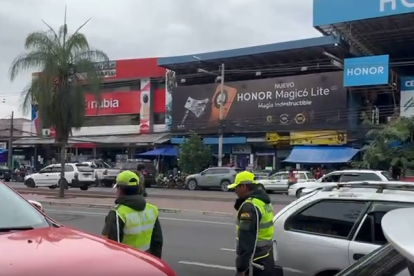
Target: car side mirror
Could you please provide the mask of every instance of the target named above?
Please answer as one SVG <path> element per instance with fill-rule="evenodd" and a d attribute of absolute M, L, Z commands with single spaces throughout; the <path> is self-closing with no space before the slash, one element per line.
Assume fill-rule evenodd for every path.
<path fill-rule="evenodd" d="M 205 174 L 205 172 L 201 172 L 200 175 L 204 176 Z"/>
<path fill-rule="evenodd" d="M 29 203 L 39 210 L 43 212 L 44 212 L 44 210 L 43 206 L 40 202 L 32 200 L 28 200 Z"/>

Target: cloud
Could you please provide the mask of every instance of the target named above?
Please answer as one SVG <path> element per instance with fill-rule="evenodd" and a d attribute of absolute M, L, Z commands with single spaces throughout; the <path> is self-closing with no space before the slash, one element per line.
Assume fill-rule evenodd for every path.
<path fill-rule="evenodd" d="M 177 0 L 173 1 L 157 0 L 143 0 L 139 1 L 127 0 L 120 2 L 105 0 L 90 0 L 86 1 L 76 0 L 59 1 L 45 0 L 2 0 L 2 6 L 0 10 L 0 97 L 6 98 L 6 104 L 0 110 L 0 119 L 12 111 L 19 112 L 18 99 L 21 91 L 30 79 L 30 72 L 21 76 L 11 84 L 8 78 L 8 69 L 13 59 L 22 52 L 25 36 L 32 31 L 46 30 L 46 26 L 40 20 L 44 20 L 56 29 L 62 24 L 64 16 L 64 5 L 67 4 L 69 30 L 73 31 L 92 16 L 92 20 L 83 30 L 93 47 L 103 50 L 113 59 L 168 56 L 228 49 L 314 37 L 320 34 L 312 28 L 312 0 L 260 0 Z"/>

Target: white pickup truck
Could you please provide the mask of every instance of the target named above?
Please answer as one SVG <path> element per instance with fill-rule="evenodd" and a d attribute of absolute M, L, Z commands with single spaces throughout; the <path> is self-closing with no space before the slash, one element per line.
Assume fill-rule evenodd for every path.
<path fill-rule="evenodd" d="M 109 164 L 101 160 L 89 160 L 81 163 L 86 164 L 94 170 L 96 183 L 98 187 L 99 186 L 112 187 L 115 183 L 116 178 L 119 173 L 122 170 L 111 167 Z"/>

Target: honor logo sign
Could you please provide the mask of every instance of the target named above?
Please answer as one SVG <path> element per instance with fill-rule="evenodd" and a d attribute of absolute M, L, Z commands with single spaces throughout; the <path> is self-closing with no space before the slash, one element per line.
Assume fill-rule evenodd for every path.
<path fill-rule="evenodd" d="M 392 11 L 396 10 L 401 6 L 404 8 L 414 8 L 414 0 L 381 0 L 379 1 L 380 5 L 380 12 Z"/>
<path fill-rule="evenodd" d="M 297 88 L 295 82 L 291 82 L 287 83 L 278 83 L 274 85 L 274 91 L 263 91 L 257 92 L 241 93 L 237 94 L 237 101 L 241 102 L 254 101 L 258 101 L 258 108 L 267 109 L 280 107 L 301 106 L 312 105 L 312 99 L 316 97 L 322 97 L 329 96 L 331 92 L 337 90 L 337 86 L 329 87 L 324 87 L 320 86 L 304 88 Z"/>

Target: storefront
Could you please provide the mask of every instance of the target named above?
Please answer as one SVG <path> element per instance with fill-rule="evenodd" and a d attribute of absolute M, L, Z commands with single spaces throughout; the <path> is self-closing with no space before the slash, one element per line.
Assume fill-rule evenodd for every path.
<path fill-rule="evenodd" d="M 116 157 L 131 155 L 151 149 L 156 145 L 168 142 L 165 123 L 165 89 L 164 84 L 160 85 L 159 79 L 165 77 L 165 69 L 157 66 L 157 58 L 141 59 L 120 60 L 97 64 L 97 69 L 102 71 L 103 81 L 99 103 L 92 94 L 85 93 L 86 108 L 85 113 L 86 117 L 82 129 L 73 129 L 69 144 L 69 155 L 95 157 L 99 157 L 115 161 Z M 32 146 L 39 150 L 44 146 L 48 148 L 54 148 L 55 131 L 52 127 L 44 125 L 40 120 L 35 103 L 32 107 L 32 118 L 31 122 L 33 135 L 38 137 L 22 138 L 14 143 L 18 146 Z M 52 155 L 56 155 L 57 148 L 49 151 L 53 153 L 47 155 L 46 159 L 50 159 Z"/>

